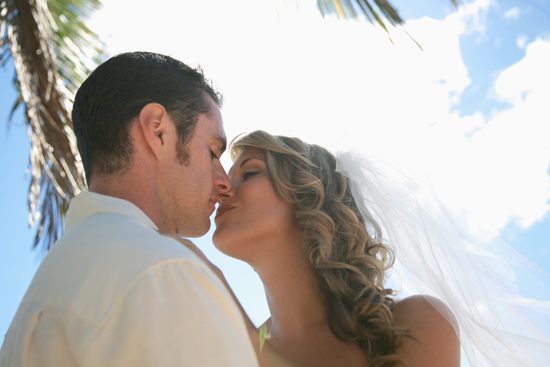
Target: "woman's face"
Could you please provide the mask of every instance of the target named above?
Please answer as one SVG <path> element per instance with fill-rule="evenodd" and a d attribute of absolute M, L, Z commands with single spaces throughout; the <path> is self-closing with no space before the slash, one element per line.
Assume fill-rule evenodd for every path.
<path fill-rule="evenodd" d="M 264 152 L 257 148 L 251 148 L 244 151 L 234 163 L 228 174 L 235 192 L 234 196 L 222 201 L 217 211 L 215 219 L 216 230 L 213 236 L 213 242 L 220 251 L 230 256 L 247 262 L 253 265 L 260 256 L 268 256 L 283 250 L 280 245 L 287 240 L 289 236 L 294 236 L 297 230 L 291 206 L 285 202 L 275 193 L 268 176 Z"/>

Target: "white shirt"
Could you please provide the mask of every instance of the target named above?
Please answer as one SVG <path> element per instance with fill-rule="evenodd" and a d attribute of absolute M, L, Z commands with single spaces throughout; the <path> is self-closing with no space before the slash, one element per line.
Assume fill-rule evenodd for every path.
<path fill-rule="evenodd" d="M 65 234 L 51 249 L 38 269 L 16 313 L 0 351 L 0 367 L 57 367 L 79 366 L 83 367 L 162 366 L 220 366 L 257 367 L 258 363 L 243 320 L 239 310 L 221 281 L 215 275 L 194 253 L 174 239 L 159 235 L 153 222 L 138 208 L 128 201 L 84 191 L 72 200 L 67 216 Z"/>

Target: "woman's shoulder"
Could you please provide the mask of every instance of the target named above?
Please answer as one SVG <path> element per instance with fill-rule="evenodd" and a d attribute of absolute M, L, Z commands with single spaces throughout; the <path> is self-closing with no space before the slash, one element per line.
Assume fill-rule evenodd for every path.
<path fill-rule="evenodd" d="M 394 318 L 396 317 L 404 319 L 413 318 L 417 316 L 437 316 L 439 321 L 439 316 L 443 317 L 449 323 L 454 327 L 457 327 L 456 320 L 452 312 L 444 302 L 434 297 L 426 295 L 415 295 L 402 299 L 396 300 L 393 310 Z"/>
<path fill-rule="evenodd" d="M 413 331 L 430 330 L 432 333 L 458 335 L 458 327 L 456 319 L 452 312 L 446 304 L 440 300 L 434 297 L 425 295 L 415 295 L 397 301 L 393 309 L 393 315 L 395 324 L 402 327 L 409 328 Z"/>
<path fill-rule="evenodd" d="M 460 349 L 456 319 L 448 307 L 443 302 L 436 298 L 423 295 L 416 295 L 397 301 L 393 309 L 394 325 L 404 328 L 411 337 L 403 338 L 396 352 L 407 360 L 409 367 L 420 366 L 460 366 Z"/>

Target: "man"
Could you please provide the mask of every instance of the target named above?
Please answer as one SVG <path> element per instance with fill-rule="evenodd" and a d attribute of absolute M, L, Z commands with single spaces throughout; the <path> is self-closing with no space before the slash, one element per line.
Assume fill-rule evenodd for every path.
<path fill-rule="evenodd" d="M 75 98 L 72 119 L 89 189 L 74 198 L 67 214 L 65 233 L 43 260 L 13 320 L 0 352 L 0 366 L 102 366 L 258 366 L 257 360 L 239 309 L 222 283 L 194 252 L 175 239 L 158 233 L 189 237 L 203 236 L 210 227 L 209 219 L 219 198 L 233 196 L 231 184 L 219 161 L 227 143 L 220 112 L 221 99 L 201 73 L 170 57 L 146 52 L 135 52 L 115 56 L 97 68 L 82 85 Z"/>

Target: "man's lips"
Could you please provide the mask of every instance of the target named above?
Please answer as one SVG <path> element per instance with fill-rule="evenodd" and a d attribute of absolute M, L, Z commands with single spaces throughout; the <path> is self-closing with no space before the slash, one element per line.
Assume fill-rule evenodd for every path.
<path fill-rule="evenodd" d="M 235 208 L 235 206 L 228 205 L 225 205 L 218 207 L 216 214 L 216 218 L 220 216 L 226 212 L 231 210 Z"/>

